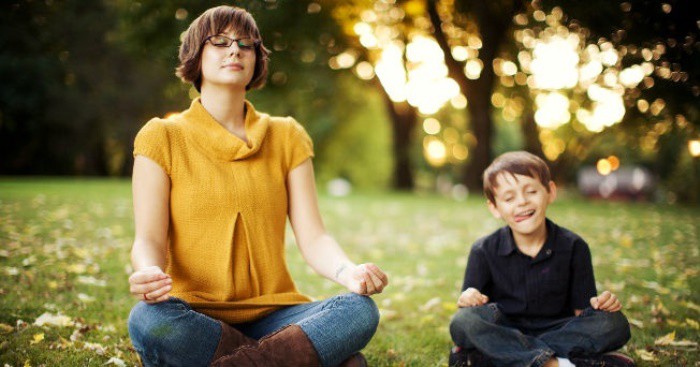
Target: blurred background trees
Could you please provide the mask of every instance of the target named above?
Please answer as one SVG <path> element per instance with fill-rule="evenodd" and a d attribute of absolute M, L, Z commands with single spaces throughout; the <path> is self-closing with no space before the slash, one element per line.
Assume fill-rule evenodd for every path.
<path fill-rule="evenodd" d="M 277 115 L 292 115 L 304 125 L 315 140 L 317 177 L 323 182 L 339 176 L 359 187 L 451 190 L 457 193 L 480 190 L 480 174 L 493 157 L 507 150 L 526 149 L 547 159 L 561 183 L 573 183 L 581 166 L 595 166 L 599 176 L 611 175 L 620 167 L 641 167 L 651 171 L 660 184 L 657 199 L 700 202 L 700 141 L 698 104 L 700 97 L 700 50 L 698 14 L 688 0 L 646 1 L 499 0 L 486 2 L 469 0 L 354 0 L 332 1 L 251 0 L 233 2 L 253 13 L 272 53 L 267 87 L 248 95 L 258 109 Z M 219 2 L 152 1 L 13 0 L 0 4 L 0 174 L 84 175 L 125 176 L 130 173 L 133 136 L 147 119 L 186 108 L 197 92 L 174 77 L 180 35 L 198 14 Z"/>

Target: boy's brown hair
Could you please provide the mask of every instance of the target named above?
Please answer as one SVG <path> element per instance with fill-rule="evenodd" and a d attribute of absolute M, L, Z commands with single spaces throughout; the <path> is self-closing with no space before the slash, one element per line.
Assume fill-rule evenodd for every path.
<path fill-rule="evenodd" d="M 551 180 L 551 175 L 547 164 L 540 158 L 530 153 L 523 151 L 514 151 L 505 153 L 496 158 L 487 168 L 483 174 L 483 185 L 485 195 L 490 202 L 495 205 L 495 195 L 494 191 L 497 186 L 496 181 L 499 175 L 506 173 L 513 175 L 518 174 L 538 179 L 549 192 L 549 184 Z"/>
<path fill-rule="evenodd" d="M 270 51 L 262 44 L 262 38 L 252 15 L 242 8 L 222 5 L 207 10 L 192 22 L 187 30 L 181 37 L 182 42 L 179 51 L 179 64 L 176 69 L 176 74 L 184 82 L 193 84 L 197 90 L 201 92 L 202 75 L 201 70 L 201 51 L 207 37 L 225 32 L 231 26 L 239 38 L 243 36 L 252 38 L 261 42 L 255 48 L 256 61 L 253 76 L 250 83 L 246 86 L 246 90 L 254 88 L 260 88 L 265 85 L 268 69 L 268 58 Z"/>

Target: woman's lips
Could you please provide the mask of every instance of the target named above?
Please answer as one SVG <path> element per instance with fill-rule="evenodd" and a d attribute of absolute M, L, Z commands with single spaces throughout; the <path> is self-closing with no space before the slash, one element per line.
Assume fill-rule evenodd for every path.
<path fill-rule="evenodd" d="M 240 63 L 224 63 L 223 65 L 222 63 L 222 68 L 232 69 L 233 70 L 243 70 L 243 65 Z"/>

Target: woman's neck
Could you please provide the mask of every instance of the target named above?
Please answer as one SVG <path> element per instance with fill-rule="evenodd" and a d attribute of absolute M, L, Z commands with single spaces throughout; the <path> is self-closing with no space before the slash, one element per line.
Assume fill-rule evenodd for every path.
<path fill-rule="evenodd" d="M 206 111 L 220 124 L 231 133 L 246 141 L 245 132 L 245 91 L 235 91 L 228 88 L 224 89 L 211 86 L 205 86 L 203 85 L 201 89 L 201 102 Z"/>

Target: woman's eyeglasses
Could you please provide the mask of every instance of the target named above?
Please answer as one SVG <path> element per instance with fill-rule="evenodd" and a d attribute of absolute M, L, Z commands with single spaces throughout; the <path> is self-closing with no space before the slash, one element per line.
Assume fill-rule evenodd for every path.
<path fill-rule="evenodd" d="M 254 50 L 256 46 L 260 45 L 260 41 L 249 38 L 234 39 L 223 35 L 213 35 L 206 38 L 202 44 L 209 42 L 216 47 L 223 47 L 228 48 L 235 42 L 240 50 L 245 51 L 250 51 Z"/>

